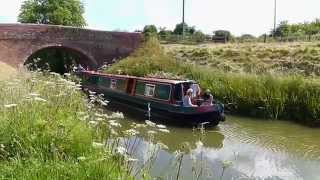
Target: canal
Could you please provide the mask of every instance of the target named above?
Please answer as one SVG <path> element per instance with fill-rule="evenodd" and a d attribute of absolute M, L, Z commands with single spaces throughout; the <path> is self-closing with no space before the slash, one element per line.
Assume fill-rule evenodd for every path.
<path fill-rule="evenodd" d="M 156 142 L 160 142 L 164 144 L 168 147 L 158 151 L 156 157 L 152 162 L 151 172 L 153 177 L 161 177 L 165 179 L 176 179 L 178 171 L 180 179 L 223 179 L 227 180 L 232 179 L 277 179 L 292 180 L 297 179 L 316 180 L 320 180 L 320 129 L 314 129 L 295 124 L 291 122 L 281 121 L 261 120 L 228 116 L 227 121 L 222 123 L 217 127 L 202 131 L 198 129 L 171 127 L 167 127 L 170 133 L 160 131 L 154 127 L 148 126 L 139 130 L 139 135 L 126 140 L 134 147 L 134 157 L 138 159 L 137 166 L 142 166 L 147 162 L 151 164 L 149 160 Z M 139 123 L 145 122 L 135 119 L 126 117 L 120 121 L 124 132 Z"/>

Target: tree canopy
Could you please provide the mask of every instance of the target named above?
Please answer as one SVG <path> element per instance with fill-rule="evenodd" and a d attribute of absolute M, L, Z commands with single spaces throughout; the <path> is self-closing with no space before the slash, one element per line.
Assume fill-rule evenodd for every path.
<path fill-rule="evenodd" d="M 143 34 L 147 37 L 154 36 L 156 36 L 158 32 L 157 27 L 154 25 L 146 25 L 143 30 Z"/>
<path fill-rule="evenodd" d="M 84 12 L 84 6 L 80 0 L 27 0 L 23 2 L 23 3 L 20 9 L 20 13 L 18 17 L 18 21 L 22 23 L 50 24 L 55 25 L 60 25 L 71 26 L 82 27 L 86 25 L 85 20 L 83 16 Z"/>
<path fill-rule="evenodd" d="M 195 33 L 195 31 L 196 31 L 194 26 L 190 27 L 191 26 L 187 26 L 189 25 L 185 23 L 183 24 L 184 23 L 181 23 L 177 24 L 173 32 L 174 32 L 174 34 L 182 35 L 183 30 L 183 26 L 186 34 L 191 34 L 191 35 Z"/>
<path fill-rule="evenodd" d="M 274 33 L 274 36 L 279 37 L 295 36 L 304 35 L 311 35 L 320 34 L 320 19 L 316 19 L 315 21 L 302 23 L 294 24 L 289 24 L 288 21 L 282 21 L 277 27 Z"/>

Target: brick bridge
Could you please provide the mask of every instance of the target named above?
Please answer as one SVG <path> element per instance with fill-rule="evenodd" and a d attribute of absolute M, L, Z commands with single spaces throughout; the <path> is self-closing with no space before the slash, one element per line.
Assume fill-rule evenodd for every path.
<path fill-rule="evenodd" d="M 62 48 L 76 53 L 86 60 L 82 63 L 94 69 L 106 63 L 110 63 L 113 59 L 127 56 L 137 48 L 138 48 L 141 42 L 141 35 L 137 33 L 111 32 L 69 27 L 48 25 L 22 24 L 0 24 L 0 60 L 11 66 L 16 67 L 22 66 L 29 57 L 39 51 L 48 48 Z"/>

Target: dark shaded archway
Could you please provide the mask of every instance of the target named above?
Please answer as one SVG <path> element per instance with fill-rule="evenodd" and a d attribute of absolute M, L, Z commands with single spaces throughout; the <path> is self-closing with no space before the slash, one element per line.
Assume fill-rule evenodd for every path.
<path fill-rule="evenodd" d="M 24 64 L 29 70 L 46 70 L 62 74 L 72 71 L 73 67 L 80 65 L 85 68 L 94 67 L 96 66 L 96 62 L 86 55 L 75 49 L 62 46 L 49 46 L 51 47 L 46 47 L 36 51 L 28 57 Z"/>

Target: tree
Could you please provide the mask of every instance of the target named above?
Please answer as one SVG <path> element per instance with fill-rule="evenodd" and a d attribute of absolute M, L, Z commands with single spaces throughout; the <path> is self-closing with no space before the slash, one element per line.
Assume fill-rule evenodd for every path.
<path fill-rule="evenodd" d="M 20 13 L 18 17 L 18 21 L 22 23 L 50 24 L 55 25 L 61 25 L 81 27 L 85 26 L 86 24 L 85 20 L 83 16 L 84 12 L 84 6 L 80 0 L 27 0 L 23 2 L 23 3 L 20 9 Z"/>
<path fill-rule="evenodd" d="M 193 35 L 193 39 L 194 38 L 196 42 L 201 42 L 205 41 L 206 36 L 205 35 L 205 34 L 200 31 L 196 31 Z"/>
<path fill-rule="evenodd" d="M 280 23 L 273 33 L 274 33 L 273 36 L 276 37 L 281 37 L 288 36 L 290 32 L 290 27 L 288 23 L 288 21 L 281 21 Z"/>
<path fill-rule="evenodd" d="M 174 30 L 174 34 L 181 35 L 182 35 L 183 29 L 183 25 L 184 27 L 185 33 L 188 34 L 192 34 L 190 35 L 194 34 L 195 30 L 196 31 L 194 26 L 190 27 L 185 23 L 184 24 L 182 23 L 178 24 L 177 24 Z"/>
<path fill-rule="evenodd" d="M 145 37 L 149 37 L 153 36 L 151 37 L 157 36 L 157 31 L 158 33 L 157 27 L 154 25 L 146 25 L 143 30 L 143 35 L 144 33 Z"/>
<path fill-rule="evenodd" d="M 166 39 L 170 37 L 173 32 L 171 30 L 167 30 L 166 27 L 160 27 L 159 29 L 159 33 L 158 34 L 161 38 Z"/>

